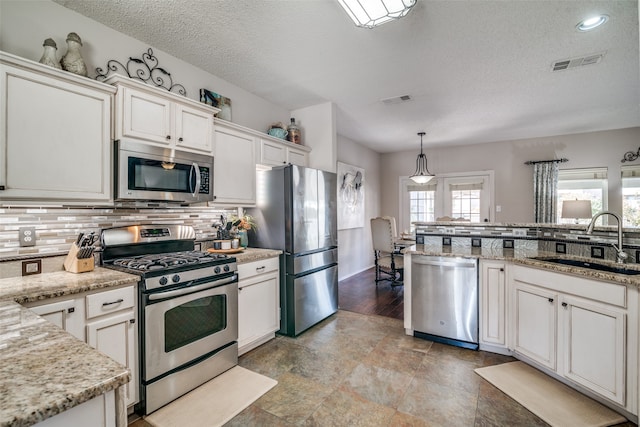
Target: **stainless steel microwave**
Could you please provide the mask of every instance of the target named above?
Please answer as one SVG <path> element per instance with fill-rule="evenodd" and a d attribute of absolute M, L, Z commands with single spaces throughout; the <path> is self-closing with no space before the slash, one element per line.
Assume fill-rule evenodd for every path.
<path fill-rule="evenodd" d="M 116 140 L 114 157 L 115 169 L 115 201 L 159 201 L 180 203 L 184 204 L 209 201 L 213 201 L 213 157 L 167 148 L 158 147 L 128 140 Z"/>

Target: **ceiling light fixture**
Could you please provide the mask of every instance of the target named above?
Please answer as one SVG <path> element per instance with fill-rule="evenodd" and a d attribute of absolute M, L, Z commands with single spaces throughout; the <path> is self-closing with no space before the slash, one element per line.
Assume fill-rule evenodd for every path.
<path fill-rule="evenodd" d="M 429 173 L 427 165 L 427 158 L 423 152 L 423 137 L 425 134 L 425 132 L 419 132 L 418 135 L 420 136 L 421 144 L 421 149 L 416 161 L 416 169 L 413 175 L 410 176 L 410 179 L 419 184 L 425 184 L 429 182 L 436 175 Z"/>
<path fill-rule="evenodd" d="M 411 9 L 416 3 L 417 0 L 337 0 L 358 27 L 373 28 L 390 21 L 398 19 L 407 15 Z"/>
<path fill-rule="evenodd" d="M 576 29 L 579 31 L 584 32 L 592 30 L 602 25 L 608 21 L 609 15 L 601 15 L 586 19 L 576 25 Z"/>

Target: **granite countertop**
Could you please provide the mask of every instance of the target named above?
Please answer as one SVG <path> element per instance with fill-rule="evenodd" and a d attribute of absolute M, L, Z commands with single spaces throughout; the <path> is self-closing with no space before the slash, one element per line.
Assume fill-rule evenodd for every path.
<path fill-rule="evenodd" d="M 4 279 L 0 280 L 0 426 L 26 426 L 34 424 L 117 388 L 130 381 L 130 373 L 127 368 L 19 304 L 39 300 L 134 283 L 139 280 L 138 276 L 96 267 L 95 271 L 79 274 L 60 272 Z"/>
<path fill-rule="evenodd" d="M 248 247 L 242 252 L 230 255 L 236 258 L 238 264 L 242 264 L 261 260 L 274 257 L 278 257 L 283 252 L 280 250 L 269 249 L 251 248 Z"/>
<path fill-rule="evenodd" d="M 431 244 L 425 245 L 417 244 L 405 249 L 404 253 L 419 255 L 454 257 L 468 257 L 492 260 L 503 260 L 523 265 L 564 273 L 582 276 L 590 279 L 606 281 L 640 287 L 640 275 L 627 275 L 579 267 L 564 265 L 537 259 L 533 257 L 541 257 L 571 259 L 590 262 L 595 262 L 613 267 L 620 267 L 615 262 L 585 258 L 530 249 L 504 249 L 500 247 L 471 247 L 467 246 L 461 247 L 444 246 L 440 244 Z M 640 264 L 624 264 L 625 269 L 640 270 Z"/>

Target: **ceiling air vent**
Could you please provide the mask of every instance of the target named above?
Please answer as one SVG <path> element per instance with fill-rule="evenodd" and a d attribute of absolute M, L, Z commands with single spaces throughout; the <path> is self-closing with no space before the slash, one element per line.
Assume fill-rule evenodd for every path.
<path fill-rule="evenodd" d="M 403 96 L 399 96 L 390 98 L 382 99 L 381 102 L 386 105 L 390 105 L 397 104 L 409 101 L 412 99 L 410 95 L 401 95 Z"/>
<path fill-rule="evenodd" d="M 601 52 L 594 54 L 590 55 L 576 58 L 560 60 L 553 63 L 552 66 L 552 72 L 561 71 L 573 68 L 600 63 L 606 53 L 607 52 Z"/>

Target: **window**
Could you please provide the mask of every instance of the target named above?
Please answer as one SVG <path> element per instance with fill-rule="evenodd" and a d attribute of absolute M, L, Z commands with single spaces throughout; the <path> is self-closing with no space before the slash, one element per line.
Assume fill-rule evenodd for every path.
<path fill-rule="evenodd" d="M 408 187 L 409 199 L 409 216 L 410 224 L 417 221 L 422 222 L 435 221 L 435 195 L 436 185 L 419 185 L 415 184 Z M 413 226 L 410 226 L 408 230 L 413 231 Z"/>
<path fill-rule="evenodd" d="M 606 168 L 592 168 L 588 169 L 572 169 L 560 170 L 558 174 L 557 211 L 557 223 L 574 224 L 576 219 L 565 218 L 561 218 L 562 212 L 562 203 L 566 200 L 591 200 L 592 215 L 596 213 L 607 209 L 607 187 L 608 185 Z M 590 219 L 578 219 L 579 224 L 588 224 Z"/>
<path fill-rule="evenodd" d="M 493 171 L 484 171 L 465 174 L 443 174 L 433 179 L 425 185 L 416 184 L 407 177 L 400 177 L 400 217 L 399 224 L 400 230 L 413 231 L 413 222 L 432 222 L 441 217 L 462 218 L 474 222 L 492 221 L 490 209 L 493 198 L 492 192 L 493 186 Z"/>
<path fill-rule="evenodd" d="M 640 168 L 639 164 L 634 166 L 621 166 L 622 188 L 622 203 L 623 225 L 625 227 L 640 227 Z"/>

